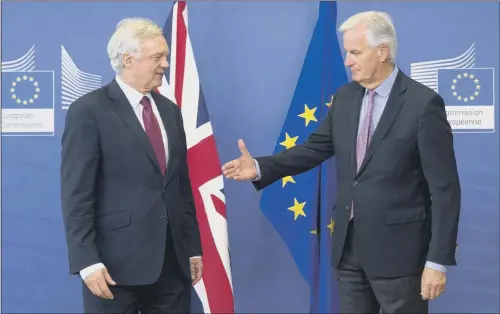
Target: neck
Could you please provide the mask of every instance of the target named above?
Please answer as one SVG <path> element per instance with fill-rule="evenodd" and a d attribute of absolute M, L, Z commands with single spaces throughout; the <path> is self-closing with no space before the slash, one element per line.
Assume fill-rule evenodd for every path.
<path fill-rule="evenodd" d="M 140 87 L 140 85 L 136 83 L 133 76 L 128 73 L 124 72 L 123 72 L 119 74 L 119 76 L 125 83 L 131 87 L 144 95 L 145 95 L 150 91 L 142 87 Z"/>
<path fill-rule="evenodd" d="M 389 64 L 382 66 L 381 70 L 376 72 L 375 76 L 368 82 L 361 84 L 361 85 L 367 89 L 368 89 L 372 90 L 376 88 L 390 76 L 394 69 L 395 65 L 393 64 Z"/>

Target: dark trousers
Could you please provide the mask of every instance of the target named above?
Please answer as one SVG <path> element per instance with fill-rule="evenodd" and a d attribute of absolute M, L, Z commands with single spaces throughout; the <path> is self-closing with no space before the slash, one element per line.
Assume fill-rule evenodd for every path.
<path fill-rule="evenodd" d="M 358 260 L 356 250 L 353 244 L 355 233 L 354 223 L 352 221 L 349 225 L 347 238 L 340 264 L 336 272 L 340 301 L 340 309 L 342 313 L 379 313 L 380 309 L 384 313 L 428 313 L 428 301 L 422 300 L 420 293 L 421 291 L 421 275 L 415 276 L 396 278 L 370 278 L 364 273 L 363 269 Z"/>
<path fill-rule="evenodd" d="M 114 298 L 113 300 L 106 300 L 93 295 L 83 282 L 83 300 L 85 313 L 137 313 L 140 311 L 142 313 L 189 313 L 191 292 L 191 282 L 183 273 L 179 265 L 174 246 L 170 232 L 167 232 L 166 254 L 162 272 L 159 278 L 154 284 L 142 286 L 109 286 Z"/>

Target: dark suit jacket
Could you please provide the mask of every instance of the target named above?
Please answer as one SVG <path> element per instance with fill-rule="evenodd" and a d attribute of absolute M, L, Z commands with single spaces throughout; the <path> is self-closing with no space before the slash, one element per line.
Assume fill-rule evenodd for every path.
<path fill-rule="evenodd" d="M 455 265 L 455 251 L 461 199 L 461 192 L 454 152 L 452 132 L 446 117 L 443 99 L 432 90 L 406 76 L 399 71 L 381 119 L 373 135 L 360 171 L 356 171 L 355 147 L 361 103 L 365 89 L 354 81 L 338 89 L 327 117 L 305 143 L 269 157 L 256 158 L 261 170 L 261 180 L 253 183 L 259 190 L 285 176 L 299 174 L 316 166 L 334 155 L 337 167 L 337 201 L 334 213 L 335 227 L 333 238 L 333 262 L 335 266 L 339 264 L 345 241 L 351 205 L 354 201 L 355 246 L 358 250 L 359 261 L 369 276 L 386 277 L 397 277 L 413 275 L 421 272 L 427 260 L 444 265 Z"/>
<path fill-rule="evenodd" d="M 179 108 L 165 97 L 157 93 L 152 94 L 166 129 L 169 153 L 166 175 L 162 177 L 153 149 L 146 134 L 126 97 L 114 79 L 110 84 L 84 96 L 73 103 L 67 113 L 65 129 L 62 138 L 61 185 L 62 208 L 69 256 L 70 272 L 74 274 L 93 264 L 101 262 L 107 267 L 114 280 L 120 285 L 141 285 L 154 283 L 161 273 L 164 257 L 167 226 L 171 231 L 179 261 L 185 275 L 190 278 L 189 257 L 201 255 L 200 237 L 188 171 L 186 143 L 182 117 Z"/>

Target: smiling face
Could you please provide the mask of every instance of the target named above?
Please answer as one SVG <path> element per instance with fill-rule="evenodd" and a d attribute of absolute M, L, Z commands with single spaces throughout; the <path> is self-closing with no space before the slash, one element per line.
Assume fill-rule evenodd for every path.
<path fill-rule="evenodd" d="M 346 52 L 345 64 L 350 70 L 352 75 L 352 79 L 357 82 L 366 87 L 379 80 L 385 71 L 385 70 L 389 56 L 389 50 L 387 45 L 383 44 L 376 47 L 370 47 L 368 40 L 368 27 L 362 23 L 352 29 L 344 32 L 343 36 L 344 48 Z"/>
<path fill-rule="evenodd" d="M 167 59 L 169 52 L 167 42 L 162 35 L 145 38 L 140 41 L 140 56 L 136 58 L 128 54 L 124 54 L 123 58 L 124 72 L 127 72 L 126 75 L 134 86 L 133 87 L 142 92 L 148 92 L 162 85 L 162 79 L 165 72 L 169 65 Z"/>

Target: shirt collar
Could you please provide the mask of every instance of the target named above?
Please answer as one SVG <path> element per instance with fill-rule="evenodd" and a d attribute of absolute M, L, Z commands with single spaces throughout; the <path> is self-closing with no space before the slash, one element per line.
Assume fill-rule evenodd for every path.
<path fill-rule="evenodd" d="M 140 104 L 140 102 L 144 96 L 146 96 L 151 99 L 152 99 L 151 93 L 148 93 L 145 95 L 136 90 L 126 83 L 117 75 L 115 78 L 118 84 L 124 93 L 126 97 L 132 106 L 134 107 Z"/>
<path fill-rule="evenodd" d="M 397 66 L 394 66 L 394 68 L 392 72 L 379 86 L 374 89 L 375 93 L 385 98 L 389 95 L 396 79 L 399 70 Z M 367 94 L 369 89 L 365 89 L 365 94 Z"/>

